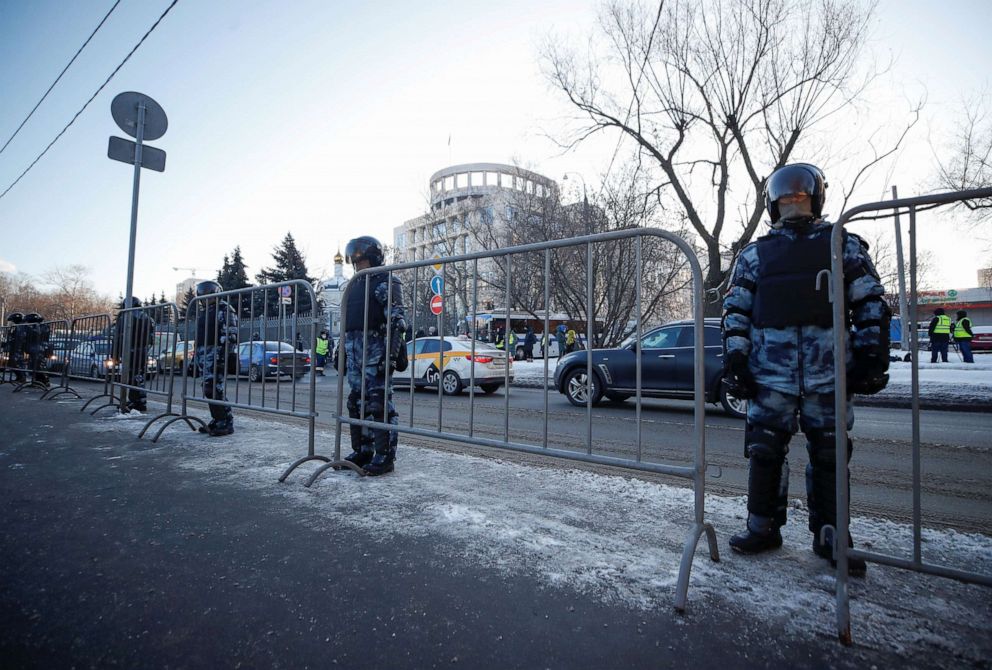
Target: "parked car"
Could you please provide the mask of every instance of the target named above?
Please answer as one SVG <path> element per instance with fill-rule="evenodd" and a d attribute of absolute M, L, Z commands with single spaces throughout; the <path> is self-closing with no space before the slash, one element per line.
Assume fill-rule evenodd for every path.
<path fill-rule="evenodd" d="M 164 372 L 176 367 L 178 373 L 182 373 L 184 365 L 188 375 L 193 375 L 195 372 L 195 342 L 191 340 L 189 341 L 181 341 L 176 343 L 176 350 L 174 354 L 170 349 L 160 352 L 158 359 L 158 368 Z"/>
<path fill-rule="evenodd" d="M 574 406 L 585 406 L 590 393 L 593 405 L 605 397 L 614 402 L 622 402 L 636 394 L 636 359 L 641 357 L 641 388 L 643 397 L 691 399 L 694 391 L 694 325 L 690 319 L 666 324 L 645 332 L 639 342 L 631 338 L 615 349 L 597 349 L 592 351 L 593 377 L 591 385 L 587 380 L 587 351 L 576 351 L 561 357 L 555 370 L 555 386 Z M 723 376 L 722 359 L 723 353 L 720 319 L 710 318 L 704 324 L 705 400 L 711 403 L 720 403 L 728 414 L 744 419 L 747 409 L 746 401 L 729 395 L 721 382 Z"/>
<path fill-rule="evenodd" d="M 64 363 L 68 354 L 78 346 L 79 341 L 67 339 L 53 344 L 52 352 L 49 357 L 48 367 L 48 371 L 52 373 L 60 373 L 63 371 Z"/>
<path fill-rule="evenodd" d="M 992 351 L 992 326 L 976 326 L 972 328 L 974 336 L 972 340 L 971 345 L 973 351 Z"/>
<path fill-rule="evenodd" d="M 68 354 L 69 375 L 86 376 L 93 378 L 102 378 L 109 372 L 113 370 L 115 363 L 111 356 L 111 344 L 109 340 L 93 340 L 82 342 Z"/>
<path fill-rule="evenodd" d="M 397 385 L 409 386 L 412 377 L 415 387 L 437 387 L 440 379 L 443 394 L 458 395 L 474 376 L 475 384 L 486 394 L 495 393 L 505 382 L 509 365 L 509 381 L 513 381 L 512 360 L 508 361 L 506 353 L 490 344 L 476 341 L 474 360 L 472 353 L 472 341 L 454 337 L 429 336 L 419 338 L 407 344 L 410 363 L 406 371 L 393 373 L 392 378 Z"/>
<path fill-rule="evenodd" d="M 304 352 L 297 351 L 293 345 L 287 342 L 275 341 L 255 341 L 238 344 L 238 353 L 241 376 L 247 375 L 252 382 L 260 381 L 265 377 L 277 377 L 281 375 L 288 375 L 299 379 L 310 372 L 311 357 Z"/>

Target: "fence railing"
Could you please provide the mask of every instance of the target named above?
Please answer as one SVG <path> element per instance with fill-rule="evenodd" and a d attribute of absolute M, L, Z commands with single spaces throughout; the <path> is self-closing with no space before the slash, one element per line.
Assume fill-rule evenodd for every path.
<path fill-rule="evenodd" d="M 206 422 L 189 414 L 190 402 L 306 420 L 308 427 L 308 452 L 290 470 L 300 463 L 312 460 L 329 461 L 314 453 L 315 407 L 315 366 L 307 353 L 296 348 L 298 340 L 305 350 L 313 351 L 316 331 L 321 326 L 312 318 L 298 314 L 300 304 L 317 305 L 313 287 L 302 279 L 199 296 L 190 302 L 181 328 L 184 356 L 177 355 L 177 364 L 182 367 L 180 412 L 161 426 L 152 439 L 156 443 L 168 426 L 178 420 L 195 421 L 206 429 Z M 254 335 L 273 325 L 272 318 L 278 319 L 277 329 L 281 339 L 255 339 Z M 238 333 L 251 332 L 247 340 L 239 340 Z M 213 380 L 207 389 L 201 381 L 207 378 Z M 282 309 L 288 299 L 291 309 Z M 308 386 L 300 382 L 309 376 Z"/>
<path fill-rule="evenodd" d="M 110 336 L 111 318 L 109 314 L 94 314 L 74 317 L 70 322 L 69 335 L 62 353 L 60 383 L 42 397 L 51 400 L 66 394 L 73 394 L 77 400 L 82 397 L 71 385 L 70 380 L 102 380 L 104 384 L 103 393 L 92 398 L 81 409 L 85 409 L 89 402 L 104 397 L 110 397 L 109 374 L 107 363 L 111 347 Z"/>
<path fill-rule="evenodd" d="M 4 382 L 14 384 L 14 394 L 28 388 L 41 390 L 46 393 L 51 389 L 51 378 L 59 372 L 61 353 L 64 349 L 69 329 L 68 321 L 60 319 L 33 323 L 25 323 L 4 327 L 3 340 L 3 350 L 5 375 Z"/>
<path fill-rule="evenodd" d="M 836 458 L 837 527 L 834 531 L 834 555 L 836 559 L 836 619 L 839 639 L 845 644 L 852 644 L 848 581 L 848 561 L 853 557 L 890 566 L 992 587 L 992 575 L 937 564 L 924 560 L 922 549 L 922 471 L 921 466 L 918 332 L 914 327 L 911 331 L 912 343 L 911 370 L 912 404 L 911 427 L 912 433 L 913 557 L 903 557 L 849 548 L 849 516 L 848 461 L 844 458 Z M 845 225 L 858 218 L 887 218 L 908 210 L 910 254 L 910 324 L 917 324 L 917 277 L 916 216 L 919 211 L 942 205 L 992 197 L 992 189 L 986 188 L 870 203 L 853 208 L 843 213 L 833 228 L 832 239 L 830 297 L 833 304 L 834 360 L 845 361 L 846 340 L 843 256 L 843 233 Z M 847 371 L 842 364 L 836 367 L 835 405 L 836 421 L 836 454 L 847 452 Z"/>
<path fill-rule="evenodd" d="M 632 249 L 637 341 L 642 337 L 642 243 L 648 240 L 672 243 L 685 258 L 693 278 L 694 369 L 692 375 L 694 410 L 692 465 L 657 462 L 644 459 L 641 417 L 643 367 L 640 351 L 636 357 L 635 385 L 637 438 L 635 455 L 629 459 L 596 452 L 593 443 L 593 399 L 605 373 L 591 351 L 570 381 L 585 388 L 585 450 L 577 451 L 549 446 L 548 409 L 548 359 L 544 358 L 544 423 L 542 439 L 535 444 L 509 438 L 511 352 L 499 352 L 470 338 L 468 352 L 446 355 L 444 324 L 448 322 L 443 289 L 433 291 L 442 297 L 436 325 L 439 336 L 419 338 L 407 344 L 410 353 L 409 392 L 410 417 L 407 425 L 350 416 L 344 413 L 345 356 L 339 354 L 334 459 L 317 469 L 305 484 L 309 486 L 328 470 L 361 470 L 341 457 L 342 430 L 346 426 L 356 426 L 485 447 L 491 447 L 679 477 L 691 480 L 694 494 L 694 517 L 685 538 L 674 605 L 680 612 L 686 607 L 689 578 L 695 550 L 701 536 L 706 533 L 711 560 L 719 560 L 715 531 L 706 520 L 704 504 L 705 483 L 704 334 L 702 272 L 692 247 L 679 236 L 655 229 L 633 229 L 512 247 L 504 249 L 370 268 L 357 272 L 347 285 L 342 301 L 341 345 L 358 330 L 363 338 L 361 371 L 367 368 L 370 281 L 357 281 L 383 272 L 390 283 L 396 273 L 413 273 L 413 303 L 417 305 L 417 293 L 421 278 L 420 270 L 441 263 L 439 286 L 446 286 L 449 266 L 458 268 L 471 279 L 471 323 L 476 323 L 479 303 L 479 260 L 502 261 L 503 291 L 507 306 L 511 304 L 515 259 L 524 254 L 543 254 L 543 285 L 545 333 L 549 333 L 551 265 L 552 253 L 584 254 L 586 341 L 594 341 L 594 286 L 593 257 L 596 244 L 628 244 Z M 487 377 L 489 384 L 480 387 L 487 393 L 501 385 L 504 389 L 502 437 L 483 437 L 475 424 L 476 387 L 484 373 L 476 355 L 485 348 L 484 357 L 502 363 L 498 377 Z M 461 433 L 443 429 L 446 384 L 459 381 L 469 388 L 468 431 Z M 437 385 L 437 424 L 431 428 L 414 426 L 417 384 Z M 357 327 L 347 322 L 347 304 L 352 292 L 360 284 L 365 286 L 363 323 Z M 469 356 L 467 380 L 449 374 L 449 362 Z M 438 343 L 436 354 L 425 353 L 437 370 L 422 369 L 420 352 L 432 342 Z M 366 407 L 366 374 L 362 374 L 359 407 Z M 401 336 L 386 328 L 385 350 L 389 352 L 393 337 Z M 385 388 L 390 389 L 390 365 L 385 365 Z M 417 332 L 416 310 L 412 310 L 410 330 Z M 510 332 L 509 316 L 504 321 L 505 332 Z M 391 291 L 386 310 L 388 315 L 392 307 Z"/>

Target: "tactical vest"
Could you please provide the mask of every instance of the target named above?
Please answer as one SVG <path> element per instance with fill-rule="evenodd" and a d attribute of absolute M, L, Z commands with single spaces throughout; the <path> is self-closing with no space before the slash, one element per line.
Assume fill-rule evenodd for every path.
<path fill-rule="evenodd" d="M 370 332 L 382 330 L 386 326 L 385 305 L 381 305 L 375 296 L 376 288 L 388 279 L 384 272 L 371 275 L 365 275 L 352 280 L 356 284 L 350 289 L 346 310 L 346 326 L 347 332 L 360 332 L 364 331 L 366 282 L 370 278 L 368 293 L 369 298 L 368 321 L 368 328 Z"/>
<path fill-rule="evenodd" d="M 954 337 L 956 340 L 967 339 L 971 339 L 972 336 L 964 327 L 966 321 L 970 329 L 971 323 L 969 317 L 964 317 L 956 322 L 954 330 Z"/>
<path fill-rule="evenodd" d="M 217 346 L 219 338 L 225 334 L 225 327 L 227 323 L 230 305 L 225 301 L 206 300 L 207 304 L 204 309 L 200 310 L 197 319 L 195 341 L 195 346 Z"/>
<path fill-rule="evenodd" d="M 951 319 L 946 315 L 936 315 L 937 322 L 932 333 L 939 335 L 950 335 L 950 329 Z"/>
<path fill-rule="evenodd" d="M 831 269 L 830 242 L 832 228 L 826 227 L 812 236 L 793 239 L 783 235 L 766 235 L 757 240 L 759 265 L 752 316 L 753 325 L 760 328 L 782 328 L 798 326 L 813 326 L 832 327 L 832 306 L 828 299 L 828 281 L 821 280 L 821 290 L 816 290 L 816 279 L 819 272 Z"/>

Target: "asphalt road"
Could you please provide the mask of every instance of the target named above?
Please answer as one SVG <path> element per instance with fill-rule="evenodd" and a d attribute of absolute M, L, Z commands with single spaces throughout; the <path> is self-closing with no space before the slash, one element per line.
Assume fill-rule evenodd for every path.
<path fill-rule="evenodd" d="M 467 390 L 457 397 L 444 396 L 440 413 L 436 390 L 418 390 L 411 396 L 408 389 L 397 389 L 394 395 L 402 426 L 414 427 L 468 435 L 470 419 L 475 436 L 541 446 L 545 440 L 553 448 L 585 452 L 589 435 L 586 409 L 574 407 L 560 394 L 549 390 L 545 412 L 545 393 L 540 389 L 511 387 L 508 401 L 503 389 L 492 395 L 476 394 L 472 408 Z M 992 514 L 992 414 L 925 410 L 921 412 L 922 520 L 926 526 L 985 532 Z M 852 513 L 907 522 L 912 519 L 912 459 L 910 410 L 874 407 L 856 407 L 852 469 Z M 693 416 L 690 402 L 644 400 L 641 419 L 641 457 L 644 461 L 688 465 L 692 457 Z M 709 470 L 708 492 L 736 495 L 746 494 L 747 462 L 743 457 L 743 421 L 729 417 L 717 405 L 707 405 L 705 440 Z M 592 409 L 591 453 L 630 459 L 637 458 L 638 424 L 633 400 L 620 404 L 605 402 Z M 264 396 L 267 406 L 305 412 L 310 387 L 302 380 L 293 392 L 292 382 L 265 382 Z M 804 499 L 806 455 L 805 441 L 800 434 L 791 441 L 790 497 Z M 319 425 L 329 426 L 335 409 L 337 376 L 318 377 L 316 397 Z M 261 403 L 263 385 L 242 380 L 228 382 L 228 397 L 243 402 Z M 460 444 L 407 435 L 400 442 L 481 453 L 495 453 L 503 457 L 517 453 L 494 449 L 476 449 Z M 192 403 L 191 412 L 205 414 L 203 405 Z M 342 448 L 347 451 L 347 435 Z"/>

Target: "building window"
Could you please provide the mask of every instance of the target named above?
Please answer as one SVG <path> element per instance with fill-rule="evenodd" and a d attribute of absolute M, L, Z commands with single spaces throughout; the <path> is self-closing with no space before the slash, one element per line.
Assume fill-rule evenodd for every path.
<path fill-rule="evenodd" d="M 444 190 L 447 191 L 454 189 L 454 176 L 448 176 L 444 178 Z"/>
<path fill-rule="evenodd" d="M 501 186 L 505 188 L 514 188 L 513 180 L 513 176 L 511 175 L 501 173 L 500 177 L 501 181 Z"/>
<path fill-rule="evenodd" d="M 484 176 L 482 172 L 473 172 L 470 176 L 472 186 L 482 186 L 484 182 L 483 183 Z"/>
<path fill-rule="evenodd" d="M 460 173 L 456 175 L 455 184 L 456 188 L 463 188 L 467 186 L 467 173 Z"/>
<path fill-rule="evenodd" d="M 488 172 L 485 174 L 486 180 L 486 185 L 491 186 L 498 186 L 499 183 L 498 178 L 498 173 L 494 172 Z"/>

